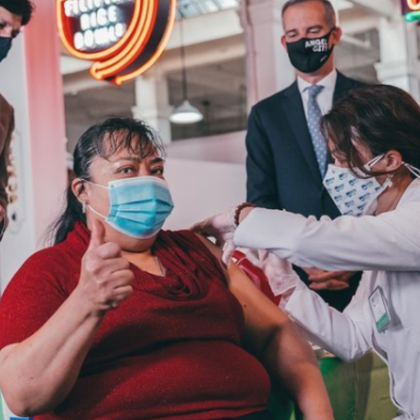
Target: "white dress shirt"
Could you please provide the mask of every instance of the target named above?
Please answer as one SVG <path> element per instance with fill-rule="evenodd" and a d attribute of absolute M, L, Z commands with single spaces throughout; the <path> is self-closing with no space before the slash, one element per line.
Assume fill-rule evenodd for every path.
<path fill-rule="evenodd" d="M 322 115 L 326 114 L 331 110 L 333 103 L 333 99 L 337 78 L 337 71 L 334 69 L 330 74 L 316 84 L 324 87 L 318 95 L 317 98 L 317 102 L 320 107 Z M 297 80 L 299 91 L 301 95 L 305 112 L 305 116 L 308 117 L 308 109 L 309 93 L 307 88 L 312 85 L 299 77 L 298 76 Z"/>
<path fill-rule="evenodd" d="M 395 210 L 375 216 L 365 216 L 359 217 L 343 216 L 333 220 L 325 216 L 319 221 L 313 217 L 308 218 L 283 211 L 256 209 L 241 223 L 235 234 L 235 245 L 242 247 L 267 249 L 297 265 L 304 267 L 317 267 L 330 271 L 365 271 L 356 294 L 344 313 L 340 313 L 326 304 L 317 294 L 310 290 L 300 280 L 284 309 L 308 334 L 312 341 L 347 361 L 358 359 L 372 348 L 389 365 L 391 384 L 391 398 L 399 410 L 399 420 L 420 420 L 420 178 L 412 182 L 404 194 Z M 369 299 L 376 287 L 381 287 L 391 316 L 391 324 L 383 333 L 378 332 Z"/>

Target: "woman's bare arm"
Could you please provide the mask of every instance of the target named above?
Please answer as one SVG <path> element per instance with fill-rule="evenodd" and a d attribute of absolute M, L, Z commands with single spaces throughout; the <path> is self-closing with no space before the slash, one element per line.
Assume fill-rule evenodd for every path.
<path fill-rule="evenodd" d="M 323 379 L 315 356 L 307 341 L 297 326 L 290 320 L 286 314 L 257 289 L 251 280 L 235 265 L 231 264 L 226 274 L 230 290 L 241 303 L 244 310 L 246 321 L 246 341 L 251 351 L 259 357 L 273 378 L 281 383 L 298 405 L 306 420 L 333 420 L 333 413 Z M 222 251 L 209 241 L 200 237 L 213 254 L 220 260 Z"/>
<path fill-rule="evenodd" d="M 83 308 L 80 297 L 77 292 L 68 298 L 60 308 L 40 330 L 25 341 L 5 347 L 0 353 L 0 386 L 5 399 L 12 412 L 23 417 L 32 416 L 52 410 L 66 397 L 73 387 L 79 374 L 82 364 L 91 345 L 92 340 L 100 324 L 102 317 L 90 313 L 87 307 Z"/>

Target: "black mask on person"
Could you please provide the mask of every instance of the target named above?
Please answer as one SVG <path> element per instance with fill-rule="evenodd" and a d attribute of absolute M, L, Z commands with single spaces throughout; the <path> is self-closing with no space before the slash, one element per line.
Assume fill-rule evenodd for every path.
<path fill-rule="evenodd" d="M 12 38 L 8 37 L 1 37 L 0 35 L 0 62 L 6 58 L 11 48 L 12 44 Z"/>
<path fill-rule="evenodd" d="M 318 70 L 323 66 L 330 56 L 335 46 L 329 47 L 329 39 L 332 32 L 335 28 L 333 28 L 329 33 L 321 37 L 315 38 L 302 38 L 294 42 L 286 43 L 289 58 L 293 66 L 299 71 L 305 73 L 312 73 Z"/>

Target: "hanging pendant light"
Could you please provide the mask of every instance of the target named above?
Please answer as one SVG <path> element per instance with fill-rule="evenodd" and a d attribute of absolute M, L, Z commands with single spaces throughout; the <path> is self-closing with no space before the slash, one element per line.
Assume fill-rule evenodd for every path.
<path fill-rule="evenodd" d="M 175 124 L 190 124 L 197 123 L 203 120 L 203 115 L 200 110 L 192 105 L 188 99 L 187 69 L 185 63 L 185 50 L 183 32 L 183 19 L 180 20 L 181 44 L 182 77 L 183 99 L 181 104 L 177 107 L 175 109 L 169 118 L 170 121 Z"/>
<path fill-rule="evenodd" d="M 199 122 L 203 120 L 203 114 L 186 99 L 174 111 L 169 118 L 172 123 L 177 124 L 190 124 Z"/>

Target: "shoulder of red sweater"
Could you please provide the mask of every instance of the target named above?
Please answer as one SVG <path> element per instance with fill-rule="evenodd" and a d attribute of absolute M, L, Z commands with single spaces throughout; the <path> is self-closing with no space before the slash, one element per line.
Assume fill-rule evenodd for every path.
<path fill-rule="evenodd" d="M 180 230 L 162 230 L 161 233 L 175 237 L 178 236 L 178 237 L 197 238 L 197 234 L 187 229 L 182 229 Z"/>
<path fill-rule="evenodd" d="M 77 283 L 80 271 L 80 265 L 75 257 L 67 252 L 66 248 L 60 245 L 49 247 L 36 252 L 27 259 L 13 277 L 9 283 L 5 293 L 11 290 L 19 291 L 23 288 L 26 290 L 31 290 L 35 287 L 36 290 L 46 288 L 45 290 L 56 290 L 64 297 L 68 295 Z"/>
<path fill-rule="evenodd" d="M 25 262 L 22 267 L 23 268 L 31 269 L 35 268 L 39 270 L 45 269 L 49 271 L 55 271 L 61 269 L 65 271 L 69 269 L 69 264 L 73 258 L 71 258 L 66 247 L 62 244 L 49 247 L 43 249 L 36 252 L 29 257 Z"/>
<path fill-rule="evenodd" d="M 216 251 L 220 249 L 214 245 L 209 239 L 188 229 L 172 231 L 162 231 L 164 235 L 168 235 L 177 242 L 177 238 L 179 242 L 195 248 L 196 249 L 202 249 L 200 250 L 206 253 L 209 253 L 219 259 L 219 255 Z"/>
<path fill-rule="evenodd" d="M 200 245 L 204 246 L 203 242 L 200 238 L 199 235 L 192 231 L 187 229 L 182 229 L 184 230 L 180 230 L 172 231 L 171 230 L 165 231 L 161 231 L 161 235 L 162 233 L 164 238 L 169 238 L 168 237 L 176 242 L 180 241 L 180 242 L 185 244 L 185 242 L 190 245 L 193 246 L 200 246 Z"/>

